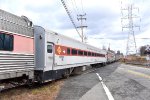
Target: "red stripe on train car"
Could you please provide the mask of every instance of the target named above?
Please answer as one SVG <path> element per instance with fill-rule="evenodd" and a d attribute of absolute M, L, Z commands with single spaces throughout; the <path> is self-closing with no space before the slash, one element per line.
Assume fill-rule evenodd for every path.
<path fill-rule="evenodd" d="M 69 56 L 80 56 L 92 57 L 105 57 L 105 55 L 103 54 L 99 54 L 99 56 L 96 56 L 98 53 L 91 52 L 91 55 L 89 56 L 88 53 L 89 52 L 91 51 L 88 51 L 75 48 L 65 46 L 59 45 L 55 45 L 55 53 L 56 55 Z M 72 49 L 77 50 L 77 54 L 72 54 Z M 79 55 L 78 50 L 79 52 L 79 50 L 83 52 L 83 55 Z M 68 53 L 67 49 L 70 49 L 70 53 Z M 87 52 L 87 55 L 84 55 L 84 52 Z M 94 53 L 94 56 L 92 56 L 92 53 Z"/>

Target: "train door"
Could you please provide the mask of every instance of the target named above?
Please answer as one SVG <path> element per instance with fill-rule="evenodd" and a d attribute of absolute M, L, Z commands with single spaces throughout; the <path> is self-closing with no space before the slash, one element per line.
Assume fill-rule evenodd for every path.
<path fill-rule="evenodd" d="M 47 52 L 46 57 L 47 55 L 46 66 L 49 67 L 47 68 L 52 70 L 53 65 L 54 61 L 54 48 L 53 50 L 54 45 L 51 43 L 47 43 Z"/>

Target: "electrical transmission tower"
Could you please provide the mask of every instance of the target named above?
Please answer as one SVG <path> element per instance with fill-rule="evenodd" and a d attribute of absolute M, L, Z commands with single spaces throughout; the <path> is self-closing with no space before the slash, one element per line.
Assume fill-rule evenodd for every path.
<path fill-rule="evenodd" d="M 77 14 L 78 18 L 77 17 L 78 21 L 81 21 L 81 25 L 78 27 L 76 27 L 81 29 L 81 34 L 82 42 L 84 42 L 84 38 L 85 38 L 83 31 L 84 28 L 86 28 L 88 27 L 83 25 L 83 20 L 87 20 L 86 19 L 84 16 L 87 14 L 81 15 L 82 14 L 78 15 Z"/>
<path fill-rule="evenodd" d="M 134 32 L 135 27 L 138 27 L 140 30 L 140 26 L 134 24 L 134 20 L 132 19 L 138 18 L 140 17 L 135 14 L 136 10 L 139 12 L 139 8 L 136 8 L 132 5 L 134 4 L 128 4 L 128 6 L 124 8 L 123 9 L 121 5 L 121 7 L 122 19 L 121 17 L 122 30 L 122 32 L 124 28 L 127 28 L 128 30 L 128 35 L 127 44 L 126 51 L 126 55 L 135 54 L 137 54 L 137 50 L 135 36 L 135 30 Z M 125 10 L 126 12 L 124 15 Z M 124 24 L 125 23 L 127 24 Z"/>

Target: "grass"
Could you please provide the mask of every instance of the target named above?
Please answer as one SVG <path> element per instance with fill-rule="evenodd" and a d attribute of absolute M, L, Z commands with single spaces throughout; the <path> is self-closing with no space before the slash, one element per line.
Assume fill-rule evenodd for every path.
<path fill-rule="evenodd" d="M 44 85 L 34 88 L 30 89 L 27 87 L 23 87 L 14 89 L 0 93 L 0 100 L 55 100 L 61 88 L 61 85 L 62 87 L 64 81 L 63 80 L 59 80 L 54 82 L 44 84 Z"/>
<path fill-rule="evenodd" d="M 147 61 L 145 56 L 128 56 L 128 57 L 120 60 L 120 62 L 127 64 L 139 66 L 137 67 L 140 67 L 150 68 L 150 67 L 149 67 L 146 65 L 148 62 L 149 61 Z M 149 62 L 149 63 L 150 63 L 150 62 Z"/>
<path fill-rule="evenodd" d="M 142 63 L 140 64 L 144 63 L 148 62 L 147 61 L 145 57 L 137 56 L 128 56 L 127 58 L 119 60 L 122 62 L 127 62 L 134 63 L 138 62 L 136 63 Z"/>

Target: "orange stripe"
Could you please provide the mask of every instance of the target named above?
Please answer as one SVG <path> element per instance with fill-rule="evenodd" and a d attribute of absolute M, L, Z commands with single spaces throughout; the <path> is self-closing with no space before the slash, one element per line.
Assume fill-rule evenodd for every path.
<path fill-rule="evenodd" d="M 88 55 L 88 51 L 89 53 L 90 51 L 83 50 L 75 48 L 65 46 L 59 45 L 55 45 L 55 53 L 56 55 L 69 56 L 85 56 L 84 53 L 84 51 L 86 51 Z M 78 55 L 80 54 L 74 55 L 72 55 L 71 51 L 72 49 L 76 49 L 78 51 L 79 50 L 83 51 L 83 55 Z M 101 56 L 93 56 L 91 55 L 92 56 L 85 55 L 88 57 L 105 57 L 105 55 L 103 54 L 98 54 Z M 70 54 L 67 54 L 67 48 L 70 48 Z M 97 54 L 99 53 L 96 53 L 93 55 Z M 90 52 L 93 53 L 95 52 Z"/>

